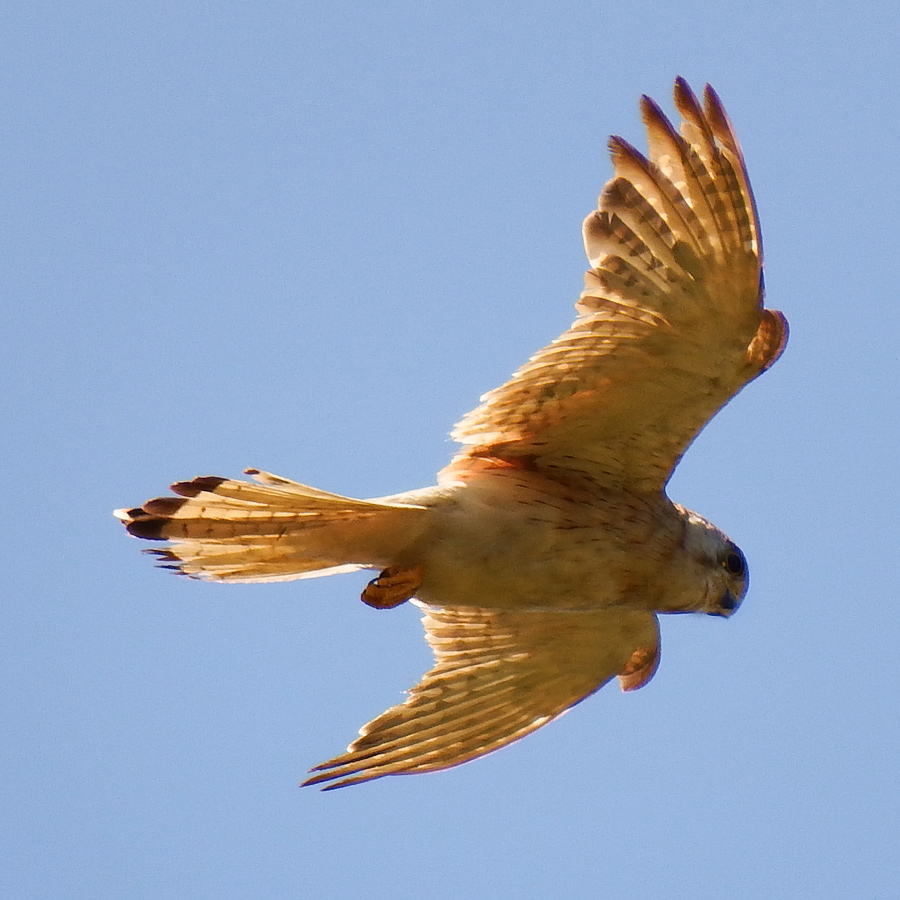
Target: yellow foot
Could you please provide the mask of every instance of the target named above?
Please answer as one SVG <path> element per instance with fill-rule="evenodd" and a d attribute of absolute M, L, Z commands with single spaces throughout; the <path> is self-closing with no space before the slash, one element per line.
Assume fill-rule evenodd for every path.
<path fill-rule="evenodd" d="M 378 577 L 370 582 L 362 593 L 361 597 L 362 601 L 373 608 L 382 609 L 394 608 L 413 597 L 421 584 L 422 566 L 402 567 L 393 566 L 382 571 Z"/>

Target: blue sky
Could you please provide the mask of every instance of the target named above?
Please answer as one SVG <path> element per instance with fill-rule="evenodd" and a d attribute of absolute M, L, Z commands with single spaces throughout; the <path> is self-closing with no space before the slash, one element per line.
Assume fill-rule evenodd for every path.
<path fill-rule="evenodd" d="M 890 897 L 896 889 L 898 830 L 897 400 L 898 18 L 895 4 L 636 2 L 484 3 L 55 3 L 35 1 L 0 12 L 4 204 L 2 390 L 4 507 L 2 825 L 0 894 L 19 900 L 367 898 L 799 898 Z M 604 144 L 611 131 L 642 145 L 636 101 L 647 91 L 669 108 L 673 76 L 716 85 L 741 136 L 759 205 L 766 248 L 768 303 L 788 314 L 793 337 L 784 358 L 722 413 L 691 448 L 669 492 L 728 531 L 750 558 L 752 591 L 734 619 L 665 618 L 662 667 L 650 687 L 628 696 L 610 687 L 526 741 L 472 764 L 438 775 L 392 778 L 330 794 L 296 788 L 307 767 L 341 751 L 362 723 L 398 699 L 430 664 L 414 608 L 378 614 L 357 601 L 364 574 L 286 585 L 224 586 L 195 583 L 153 569 L 108 513 L 160 493 L 173 480 L 260 467 L 336 492 L 368 497 L 429 484 L 450 455 L 449 426 L 571 320 L 584 266 L 579 225 L 611 171 Z"/>

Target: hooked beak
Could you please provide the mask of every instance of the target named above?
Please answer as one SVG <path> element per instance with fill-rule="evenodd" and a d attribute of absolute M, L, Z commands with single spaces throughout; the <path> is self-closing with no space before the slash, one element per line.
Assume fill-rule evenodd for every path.
<path fill-rule="evenodd" d="M 709 611 L 709 615 L 713 615 L 726 618 L 730 616 L 740 605 L 740 601 L 733 595 L 731 591 L 726 589 L 719 601 L 717 609 Z"/>

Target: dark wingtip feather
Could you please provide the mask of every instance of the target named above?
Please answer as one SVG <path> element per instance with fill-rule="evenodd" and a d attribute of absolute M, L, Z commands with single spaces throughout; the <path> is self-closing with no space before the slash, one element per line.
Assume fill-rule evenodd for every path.
<path fill-rule="evenodd" d="M 694 107 L 698 106 L 696 96 L 686 79 L 681 76 L 675 78 L 673 94 L 676 105 L 680 109 L 682 104 L 689 104 Z"/>
<path fill-rule="evenodd" d="M 629 159 L 635 161 L 643 167 L 646 167 L 648 163 L 646 156 L 627 140 L 617 135 L 612 135 L 609 139 L 607 145 L 614 162 L 618 159 Z"/>
<path fill-rule="evenodd" d="M 180 563 L 181 559 L 170 549 L 160 549 L 150 548 L 142 551 L 143 553 L 154 556 L 158 562 L 164 562 L 169 563 L 171 562 Z"/>
<path fill-rule="evenodd" d="M 165 518 L 157 518 L 145 515 L 143 518 L 137 518 L 131 522 L 126 524 L 126 530 L 133 536 L 147 540 L 166 540 L 162 533 L 167 521 Z"/>
<path fill-rule="evenodd" d="M 721 100 L 717 92 L 711 84 L 707 83 L 704 88 L 704 99 L 707 104 L 711 103 L 716 105 L 720 108 L 724 108 Z"/>
<path fill-rule="evenodd" d="M 640 105 L 642 120 L 650 135 L 654 129 L 659 129 L 677 146 L 683 145 L 683 140 L 674 127 L 668 117 L 656 101 L 647 95 L 642 95 Z"/>
<path fill-rule="evenodd" d="M 183 560 L 176 553 L 169 549 L 157 549 L 152 548 L 141 551 L 154 557 L 156 561 L 156 567 L 172 571 L 181 576 L 188 577 L 194 577 L 182 570 Z"/>
<path fill-rule="evenodd" d="M 172 491 L 182 497 L 191 498 L 195 497 L 202 492 L 214 492 L 216 488 L 226 480 L 225 478 L 216 476 L 201 476 L 188 481 L 174 483 L 169 487 Z"/>
<path fill-rule="evenodd" d="M 653 98 L 647 94 L 642 94 L 639 103 L 640 111 L 643 119 L 646 124 L 648 114 L 649 115 L 664 115 L 659 106 Z"/>
<path fill-rule="evenodd" d="M 712 86 L 707 84 L 704 91 L 704 104 L 707 117 L 718 138 L 734 152 L 738 152 L 738 144 L 729 118 L 718 94 Z"/>
<path fill-rule="evenodd" d="M 182 497 L 159 497 L 147 501 L 143 506 L 144 513 L 157 517 L 169 517 L 175 514 L 188 500 Z"/>
<path fill-rule="evenodd" d="M 702 110 L 696 95 L 685 79 L 678 77 L 675 81 L 675 85 L 673 94 L 676 107 L 680 114 L 685 118 L 691 120 L 702 119 Z"/>

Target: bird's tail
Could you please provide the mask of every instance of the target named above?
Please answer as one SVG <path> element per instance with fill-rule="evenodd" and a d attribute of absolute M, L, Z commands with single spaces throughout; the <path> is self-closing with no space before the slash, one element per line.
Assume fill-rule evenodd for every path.
<path fill-rule="evenodd" d="M 155 498 L 136 508 L 116 510 L 114 514 L 124 523 L 130 534 L 143 539 L 169 541 L 169 548 L 149 551 L 157 556 L 161 566 L 195 578 L 214 581 L 272 582 L 318 576 L 367 567 L 386 568 L 394 564 L 399 553 L 420 533 L 427 508 L 411 504 L 353 499 L 325 492 L 251 468 L 246 471 L 257 483 L 207 476 L 171 485 L 174 496 Z"/>

